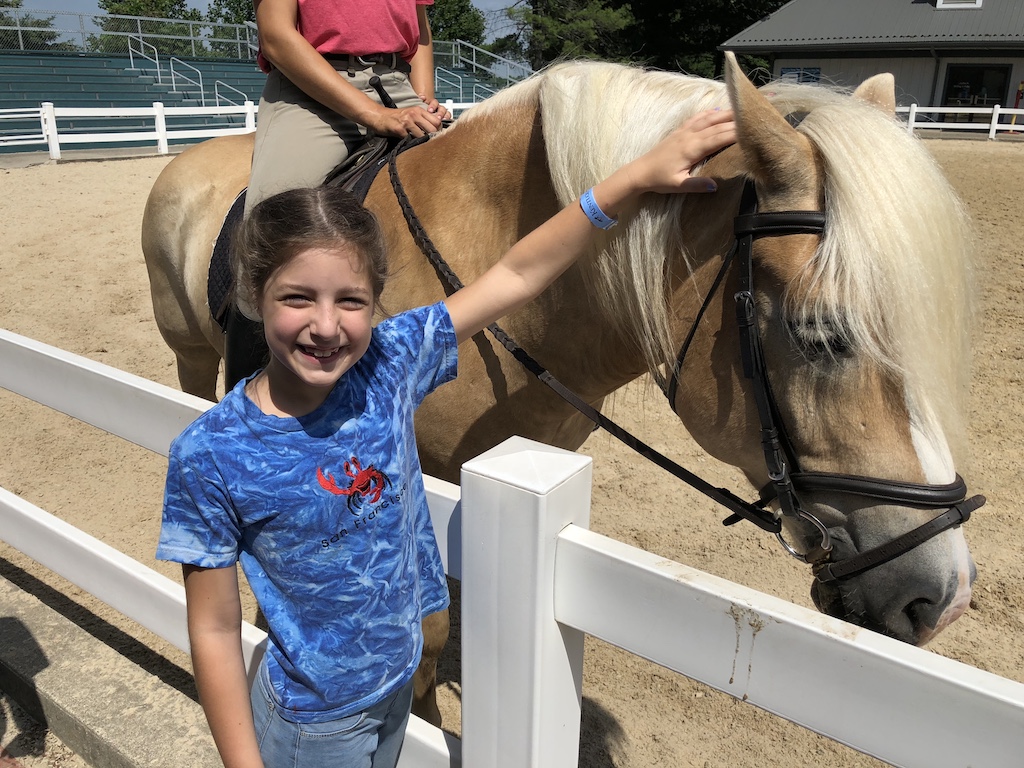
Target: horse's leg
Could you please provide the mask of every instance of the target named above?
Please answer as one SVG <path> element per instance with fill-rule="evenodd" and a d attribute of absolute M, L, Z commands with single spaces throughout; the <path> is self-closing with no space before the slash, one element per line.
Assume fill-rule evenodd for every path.
<path fill-rule="evenodd" d="M 177 371 L 180 386 L 183 391 L 211 401 L 217 401 L 216 388 L 218 378 L 220 359 L 218 352 L 211 347 L 203 345 L 187 349 L 175 348 Z"/>
<path fill-rule="evenodd" d="M 175 262 L 161 250 L 151 247 L 145 252 L 149 274 L 155 321 L 162 338 L 175 355 L 179 382 L 182 391 L 212 401 L 217 401 L 216 390 L 221 354 L 214 344 L 215 334 L 219 331 L 212 319 L 206 321 L 213 338 L 208 338 L 200 321 L 191 307 L 181 279 L 171 267 Z"/>
<path fill-rule="evenodd" d="M 436 676 L 438 659 L 449 637 L 449 611 L 445 609 L 424 617 L 422 624 L 424 643 L 421 661 L 414 677 L 414 695 L 412 713 L 438 727 L 441 725 L 441 717 L 436 698 Z"/>

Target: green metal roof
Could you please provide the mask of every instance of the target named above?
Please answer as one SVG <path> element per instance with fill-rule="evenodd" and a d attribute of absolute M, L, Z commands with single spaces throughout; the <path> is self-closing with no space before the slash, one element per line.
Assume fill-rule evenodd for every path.
<path fill-rule="evenodd" d="M 721 44 L 719 49 L 747 53 L 782 53 L 799 50 L 833 49 L 837 52 L 853 50 L 930 49 L 1024 49 L 1024 0 L 981 0 L 981 7 L 968 6 L 961 0 L 793 0 L 778 10 Z"/>

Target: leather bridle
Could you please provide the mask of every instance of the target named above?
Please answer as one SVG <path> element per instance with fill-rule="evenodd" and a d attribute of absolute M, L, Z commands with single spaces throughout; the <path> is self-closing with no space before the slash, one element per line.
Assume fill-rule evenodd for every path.
<path fill-rule="evenodd" d="M 734 260 L 739 262 L 741 286 L 735 297 L 745 375 L 752 380 L 761 426 L 761 440 L 770 482 L 757 502 L 746 502 L 727 489 L 715 487 L 633 436 L 566 387 L 494 323 L 487 330 L 532 374 L 586 417 L 643 456 L 731 511 L 726 526 L 745 519 L 774 534 L 789 553 L 812 566 L 816 578 L 824 583 L 846 579 L 894 559 L 940 533 L 965 522 L 986 500 L 981 495 L 966 499 L 966 486 L 959 474 L 950 485 L 919 484 L 839 474 L 799 471 L 792 445 L 786 435 L 770 385 L 757 326 L 753 289 L 752 241 L 760 237 L 805 233 L 822 234 L 825 226 L 825 213 L 814 211 L 756 213 L 757 201 L 753 182 L 746 183 L 739 213 L 735 220 L 735 240 L 681 348 L 668 382 L 659 382 L 674 409 L 675 394 L 686 353 L 704 313 Z M 800 494 L 818 491 L 841 492 L 899 504 L 946 510 L 931 521 L 876 548 L 838 562 L 831 561 L 832 545 L 827 527 L 801 505 Z M 391 184 L 414 241 L 434 266 L 449 295 L 463 285 L 433 244 L 414 211 L 397 172 L 396 156 L 409 145 L 423 140 L 406 139 L 387 155 Z M 787 516 L 813 526 L 821 535 L 820 543 L 804 554 L 798 551 L 783 538 L 780 518 L 767 507 L 777 499 L 782 518 Z"/>
<path fill-rule="evenodd" d="M 688 350 L 699 323 L 734 260 L 739 271 L 739 289 L 734 296 L 744 376 L 751 381 L 760 424 L 760 436 L 769 483 L 762 491 L 758 507 L 777 501 L 781 515 L 811 525 L 820 534 L 820 542 L 808 552 L 799 552 L 784 539 L 781 529 L 774 533 L 787 552 L 812 565 L 817 579 L 824 583 L 846 579 L 898 557 L 944 531 L 966 522 L 972 512 L 986 503 L 983 496 L 966 497 L 966 484 L 958 474 L 951 484 L 936 485 L 832 473 L 801 471 L 791 442 L 787 434 L 769 379 L 759 330 L 754 296 L 753 241 L 761 237 L 801 234 L 823 234 L 827 222 L 823 211 L 790 211 L 758 213 L 756 191 L 753 182 L 746 181 L 734 225 L 735 240 L 680 349 L 664 391 L 674 409 L 679 377 Z M 946 510 L 925 524 L 882 545 L 835 563 L 831 560 L 832 544 L 827 527 L 801 504 L 801 494 L 823 491 L 851 494 L 879 501 Z M 725 524 L 739 520 L 733 516 Z"/>

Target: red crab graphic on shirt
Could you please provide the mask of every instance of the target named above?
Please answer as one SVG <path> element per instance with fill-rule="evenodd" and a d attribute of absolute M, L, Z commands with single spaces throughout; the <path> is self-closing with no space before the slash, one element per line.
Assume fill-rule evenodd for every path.
<path fill-rule="evenodd" d="M 346 461 L 343 466 L 345 473 L 351 479 L 346 488 L 340 486 L 332 474 L 326 473 L 318 466 L 317 473 L 317 478 L 320 485 L 332 494 L 346 496 L 349 509 L 355 514 L 359 513 L 363 503 L 373 504 L 380 500 L 382 494 L 390 482 L 389 477 L 372 465 L 363 468 L 356 457 L 351 457 L 351 461 Z"/>

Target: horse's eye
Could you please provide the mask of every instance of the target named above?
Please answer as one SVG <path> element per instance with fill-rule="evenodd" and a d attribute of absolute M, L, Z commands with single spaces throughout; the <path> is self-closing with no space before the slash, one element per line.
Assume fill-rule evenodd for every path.
<path fill-rule="evenodd" d="M 849 356 L 851 352 L 850 343 L 845 333 L 832 322 L 826 320 L 811 318 L 800 318 L 788 321 L 789 330 L 798 348 L 803 356 L 812 361 L 826 358 L 835 359 Z"/>

